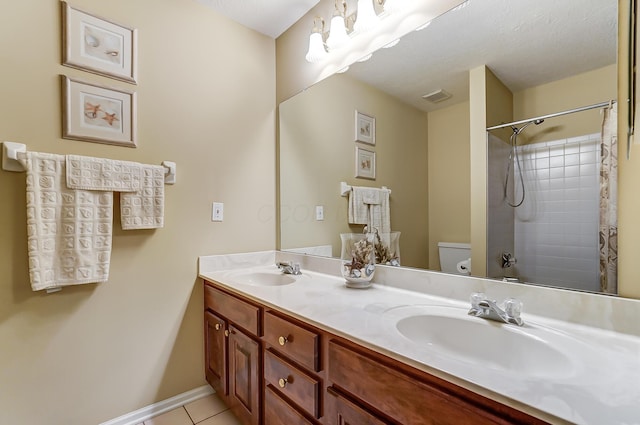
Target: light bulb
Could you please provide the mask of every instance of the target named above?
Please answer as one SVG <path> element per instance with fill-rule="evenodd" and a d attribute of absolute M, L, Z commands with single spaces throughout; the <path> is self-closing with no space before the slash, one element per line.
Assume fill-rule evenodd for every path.
<path fill-rule="evenodd" d="M 357 7 L 357 14 L 356 21 L 354 25 L 354 31 L 359 32 L 365 32 L 371 29 L 378 24 L 380 19 L 376 14 L 373 5 L 372 0 L 358 0 Z"/>
<path fill-rule="evenodd" d="M 402 0 L 386 0 L 384 3 L 384 11 L 388 13 L 393 13 L 399 11 L 402 7 Z"/>
<path fill-rule="evenodd" d="M 322 38 L 322 34 L 318 32 L 314 32 L 310 35 L 309 42 L 309 48 L 307 53 L 305 57 L 307 61 L 311 63 L 315 63 L 319 62 L 324 59 L 327 55 L 327 51 L 325 50 L 324 45 Z"/>
<path fill-rule="evenodd" d="M 348 43 L 350 39 L 347 33 L 344 19 L 341 15 L 337 15 L 332 18 L 330 27 L 330 31 L 329 36 L 327 40 L 327 45 L 330 50 L 338 49 Z"/>

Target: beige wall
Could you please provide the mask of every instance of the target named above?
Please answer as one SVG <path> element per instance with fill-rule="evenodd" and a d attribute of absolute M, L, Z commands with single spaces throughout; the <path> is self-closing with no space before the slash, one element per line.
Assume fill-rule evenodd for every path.
<path fill-rule="evenodd" d="M 618 251 L 619 261 L 618 267 L 619 275 L 619 295 L 627 297 L 640 298 L 640 280 L 638 276 L 637 264 L 640 253 L 640 221 L 637 216 L 640 209 L 640 197 L 638 193 L 638 182 L 640 182 L 640 147 L 637 127 L 629 158 L 627 160 L 627 145 L 628 111 L 622 99 L 628 99 L 628 65 L 628 20 L 629 12 L 627 2 L 621 2 L 619 9 L 619 34 L 618 55 L 619 59 L 618 78 L 618 83 L 619 114 L 618 118 L 619 166 L 618 186 L 619 194 L 618 212 L 619 216 L 619 236 Z M 636 109 L 640 109 L 640 102 L 636 102 Z M 636 100 L 640 98 L 636 94 Z"/>
<path fill-rule="evenodd" d="M 31 292 L 28 279 L 26 250 L 25 173 L 0 172 L 0 424 L 96 424 L 204 384 L 201 282 L 197 281 L 196 259 L 200 255 L 270 249 L 275 247 L 275 141 L 275 41 L 246 29 L 191 0 L 74 1 L 72 5 L 139 29 L 139 85 L 135 86 L 60 66 L 60 4 L 56 1 L 23 0 L 19 2 L 3 0 L 0 18 L 0 100 L 0 140 L 24 141 L 32 151 L 79 154 L 159 164 L 164 159 L 178 163 L 178 184 L 166 187 L 165 228 L 154 231 L 121 231 L 117 213 L 109 283 L 73 286 L 51 295 Z M 137 90 L 138 96 L 139 147 L 135 149 L 60 139 L 60 73 L 99 83 Z M 211 200 L 225 202 L 225 222 L 213 224 L 210 220 Z"/>
<path fill-rule="evenodd" d="M 469 102 L 462 102 L 449 107 L 428 113 L 428 154 L 429 186 L 428 190 L 429 200 L 429 269 L 440 270 L 438 242 L 470 242 L 470 162 L 469 127 Z"/>
<path fill-rule="evenodd" d="M 617 98 L 617 64 L 608 66 L 556 81 L 514 93 L 514 120 L 520 120 L 572 109 L 607 101 Z M 555 140 L 601 132 L 602 123 L 602 114 L 600 109 L 594 109 L 550 119 L 538 127 L 531 127 L 522 133 L 523 137 L 518 141 L 532 143 Z"/>
<path fill-rule="evenodd" d="M 486 276 L 486 257 L 487 189 L 486 185 L 487 177 L 487 157 L 488 153 L 486 139 L 487 109 L 487 74 L 491 72 L 483 65 L 470 70 L 469 74 L 470 86 L 470 186 L 471 199 L 470 224 L 471 229 L 470 238 L 471 245 L 472 275 L 477 276 Z"/>
<path fill-rule="evenodd" d="M 427 205 L 427 119 L 426 114 L 346 75 L 337 74 L 317 84 L 280 105 L 280 157 L 281 245 L 283 249 L 332 244 L 334 257 L 340 255 L 340 233 L 362 232 L 362 225 L 349 226 L 347 221 L 348 198 L 339 196 L 340 181 L 356 186 L 389 187 L 392 191 L 390 201 L 392 230 L 401 232 L 401 250 L 402 264 L 415 267 L 427 267 L 428 214 Z M 354 143 L 355 109 L 376 117 L 376 146 Z M 355 179 L 355 146 L 376 151 L 376 180 Z M 324 221 L 315 221 L 315 205 L 324 205 Z"/>

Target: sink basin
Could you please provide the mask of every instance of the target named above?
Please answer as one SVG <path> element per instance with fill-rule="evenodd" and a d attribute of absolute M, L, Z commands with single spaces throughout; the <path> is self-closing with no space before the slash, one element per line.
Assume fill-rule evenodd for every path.
<path fill-rule="evenodd" d="M 416 344 L 424 346 L 461 361 L 473 363 L 480 367 L 485 367 L 530 377 L 551 378 L 567 377 L 576 374 L 577 364 L 566 354 L 583 347 L 575 347 L 579 342 L 568 336 L 550 329 L 527 324 L 523 328 L 467 315 L 467 310 L 460 308 L 436 306 L 425 306 L 420 308 L 410 307 L 409 314 L 397 321 L 396 328 L 404 337 Z"/>
<path fill-rule="evenodd" d="M 247 270 L 238 270 L 229 272 L 228 277 L 234 280 L 238 283 L 248 284 L 254 286 L 278 286 L 287 285 L 297 282 L 296 277 L 300 277 L 302 275 L 297 275 L 297 276 L 285 274 L 278 270 L 265 270 L 261 271 L 249 269 Z"/>

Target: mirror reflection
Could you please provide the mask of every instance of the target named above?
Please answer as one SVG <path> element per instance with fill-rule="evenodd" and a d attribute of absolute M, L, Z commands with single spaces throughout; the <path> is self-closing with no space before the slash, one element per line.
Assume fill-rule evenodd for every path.
<path fill-rule="evenodd" d="M 340 257 L 340 233 L 362 233 L 363 224 L 349 223 L 349 193 L 343 196 L 341 182 L 351 187 L 389 188 L 388 207 L 390 230 L 400 234 L 401 265 L 468 274 L 468 264 L 459 265 L 469 257 L 470 213 L 475 204 L 470 188 L 470 163 L 482 159 L 470 157 L 470 93 L 476 89 L 468 71 L 485 65 L 491 78 L 486 87 L 488 127 L 615 100 L 617 92 L 616 42 L 617 36 L 617 2 L 613 0 L 520 1 L 488 0 L 472 1 L 435 19 L 428 27 L 405 36 L 396 47 L 378 50 L 368 62 L 353 64 L 347 73 L 334 75 L 280 104 L 280 249 Z M 487 276 L 586 290 L 601 290 L 599 241 L 601 148 L 604 109 L 598 108 L 546 119 L 523 128 L 514 141 L 512 126 L 488 132 Z M 358 111 L 372 127 L 362 135 Z M 603 288 L 615 293 L 614 285 Z M 526 199 L 515 208 L 524 193 Z"/>

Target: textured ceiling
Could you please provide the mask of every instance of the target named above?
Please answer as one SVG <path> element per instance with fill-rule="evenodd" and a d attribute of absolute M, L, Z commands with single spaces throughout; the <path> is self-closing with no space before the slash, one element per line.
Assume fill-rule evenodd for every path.
<path fill-rule="evenodd" d="M 406 35 L 396 47 L 377 51 L 368 62 L 353 64 L 347 74 L 375 86 L 427 112 L 468 99 L 468 70 L 486 64 L 509 89 L 517 91 L 616 63 L 617 27 L 617 0 L 470 0 L 465 8 L 451 11 L 434 20 L 426 29 Z M 244 25 L 276 38 L 316 4 L 319 0 L 197 0 Z M 421 95 L 443 89 L 454 95 L 451 99 L 435 104 L 423 100 Z"/>
<path fill-rule="evenodd" d="M 509 89 L 514 92 L 616 63 L 617 53 L 617 0 L 472 0 L 463 9 L 451 11 L 437 18 L 426 29 L 406 35 L 396 47 L 377 51 L 369 62 L 353 64 L 348 74 L 375 86 L 423 110 L 433 110 L 468 99 L 468 71 L 485 63 Z M 449 100 L 436 104 L 423 100 L 420 96 L 442 88 L 454 96 Z"/>
<path fill-rule="evenodd" d="M 319 2 L 319 0 L 195 0 L 201 3 L 211 7 L 219 12 L 223 15 L 241 24 L 276 39 L 281 34 Z"/>

